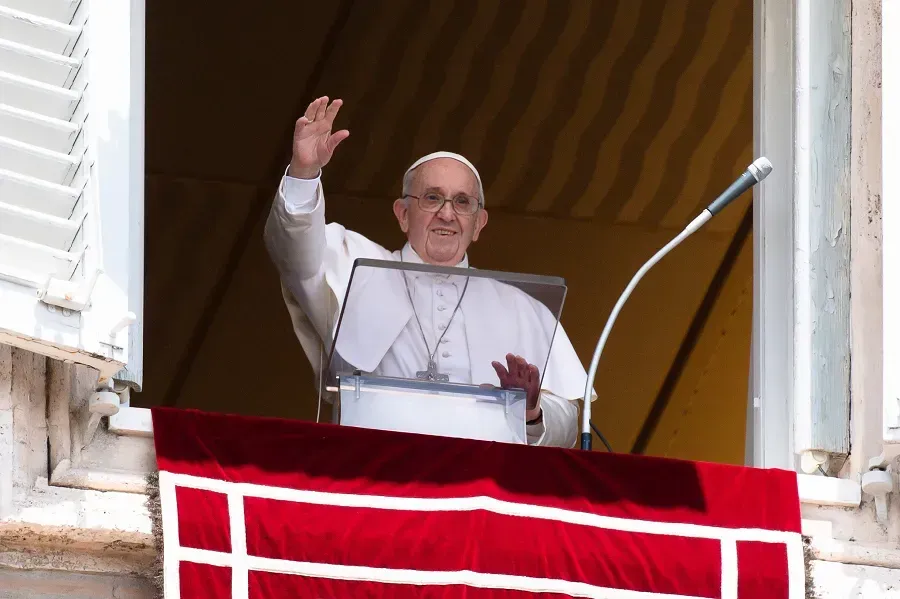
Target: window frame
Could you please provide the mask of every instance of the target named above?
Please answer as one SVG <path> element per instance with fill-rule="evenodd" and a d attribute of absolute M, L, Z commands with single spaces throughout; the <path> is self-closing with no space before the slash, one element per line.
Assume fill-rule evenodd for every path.
<path fill-rule="evenodd" d="M 750 391 L 748 395 L 746 465 L 800 471 L 801 461 L 797 453 L 811 447 L 838 445 L 842 426 L 847 437 L 852 433 L 849 413 L 826 420 L 816 415 L 850 397 L 851 378 L 847 377 L 845 389 L 833 388 L 842 376 L 832 369 L 817 379 L 816 352 L 829 351 L 824 331 L 813 338 L 818 311 L 826 308 L 814 305 L 825 287 L 812 271 L 810 225 L 819 226 L 828 219 L 843 218 L 852 199 L 851 184 L 837 191 L 835 206 L 815 206 L 814 199 L 825 190 L 829 173 L 815 172 L 815 161 L 836 157 L 850 163 L 851 137 L 850 123 L 839 119 L 836 128 L 829 129 L 821 121 L 822 102 L 840 98 L 843 88 L 823 88 L 814 78 L 824 76 L 821 63 L 812 63 L 810 54 L 845 42 L 832 11 L 850 10 L 847 1 L 829 9 L 810 3 L 815 0 L 754 0 L 754 155 L 769 157 L 776 169 L 754 192 L 754 301 Z M 830 250 L 816 258 L 831 270 L 820 277 L 850 277 L 850 262 L 837 251 Z M 828 359 L 828 368 L 837 368 L 849 358 L 850 345 Z M 835 297 L 845 316 L 853 310 L 849 294 Z M 853 48 L 833 59 L 847 58 L 848 65 L 835 63 L 832 68 L 849 67 Z M 852 338 L 849 321 L 828 322 L 830 327 L 844 327 Z M 841 222 L 845 237 L 850 224 Z M 807 457 L 819 458 L 817 450 Z M 841 72 L 849 80 L 851 72 Z"/>
<path fill-rule="evenodd" d="M 753 227 L 754 276 L 753 289 L 753 317 L 751 351 L 751 380 L 748 401 L 746 465 L 758 467 L 794 469 L 793 446 L 793 382 L 794 378 L 793 255 L 793 206 L 786 198 L 793 198 L 794 138 L 794 50 L 794 3 L 777 0 L 754 0 L 754 156 L 767 156 L 776 167 L 763 185 L 754 186 Z"/>

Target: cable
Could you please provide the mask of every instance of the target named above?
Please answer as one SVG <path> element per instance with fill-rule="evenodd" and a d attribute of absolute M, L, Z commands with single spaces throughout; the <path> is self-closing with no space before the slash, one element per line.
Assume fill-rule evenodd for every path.
<path fill-rule="evenodd" d="M 591 420 L 590 422 L 590 426 L 592 429 L 598 436 L 608 451 L 608 452 L 613 453 L 611 446 L 604 436 L 600 431 L 594 424 Z"/>
<path fill-rule="evenodd" d="M 318 398 L 317 405 L 316 424 L 320 423 L 320 417 L 322 402 L 322 388 L 324 379 L 322 370 L 323 366 L 324 344 L 320 345 L 320 353 L 319 366 L 318 379 L 319 377 L 318 386 Z"/>

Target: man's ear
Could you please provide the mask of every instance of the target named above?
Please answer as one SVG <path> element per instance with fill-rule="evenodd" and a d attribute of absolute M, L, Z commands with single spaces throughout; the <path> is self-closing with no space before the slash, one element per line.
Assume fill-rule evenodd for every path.
<path fill-rule="evenodd" d="M 406 199 L 397 199 L 393 204 L 393 211 L 403 233 L 407 233 L 409 228 L 408 221 L 408 212 L 409 208 Z"/>
<path fill-rule="evenodd" d="M 477 212 L 476 217 L 476 221 L 472 241 L 477 241 L 481 231 L 486 225 L 488 221 L 488 214 L 487 210 L 483 208 Z"/>

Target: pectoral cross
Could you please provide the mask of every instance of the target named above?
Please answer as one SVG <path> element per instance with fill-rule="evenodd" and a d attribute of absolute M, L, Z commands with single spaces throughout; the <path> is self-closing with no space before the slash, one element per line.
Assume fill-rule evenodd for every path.
<path fill-rule="evenodd" d="M 433 359 L 430 359 L 428 363 L 428 368 L 424 371 L 417 371 L 416 376 L 418 379 L 438 382 L 449 382 L 449 375 L 440 373 L 437 370 L 436 364 Z"/>

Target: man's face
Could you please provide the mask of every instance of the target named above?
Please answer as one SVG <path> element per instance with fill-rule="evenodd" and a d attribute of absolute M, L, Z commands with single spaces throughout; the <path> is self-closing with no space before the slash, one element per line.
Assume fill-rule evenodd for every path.
<path fill-rule="evenodd" d="M 470 244 L 478 239 L 481 230 L 487 222 L 487 212 L 482 208 L 472 215 L 461 215 L 454 210 L 451 201 L 446 201 L 439 211 L 433 213 L 422 210 L 416 197 L 395 200 L 394 212 L 412 247 L 426 263 L 444 266 L 453 266 L 463 259 Z M 461 194 L 478 199 L 478 182 L 473 172 L 463 164 L 450 158 L 439 158 L 424 163 L 413 172 L 413 181 L 407 193 L 413 196 L 421 197 L 430 193 L 435 193 L 451 200 Z"/>

